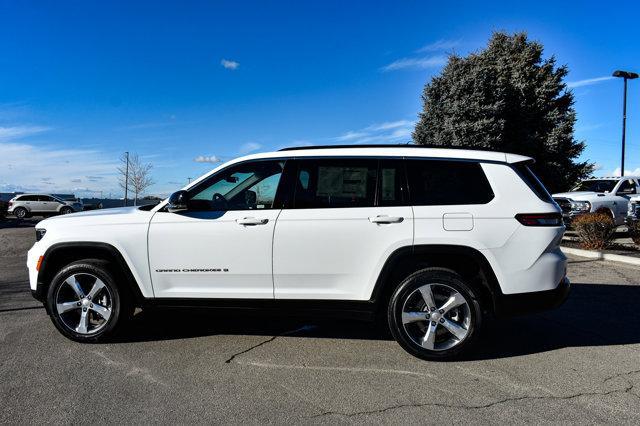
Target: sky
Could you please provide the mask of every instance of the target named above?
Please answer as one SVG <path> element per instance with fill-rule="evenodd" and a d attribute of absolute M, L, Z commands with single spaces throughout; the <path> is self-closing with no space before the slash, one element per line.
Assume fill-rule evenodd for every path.
<path fill-rule="evenodd" d="M 637 40 L 640 2 L 616 5 L 599 2 L 411 2 L 319 1 L 315 2 L 165 1 L 0 1 L 0 192 L 37 191 L 94 196 L 121 196 L 116 170 L 123 152 L 137 153 L 143 161 L 152 164 L 155 184 L 146 192 L 164 196 L 227 160 L 246 154 L 298 145 L 408 142 L 420 108 L 423 85 L 440 72 L 449 53 L 464 55 L 483 48 L 493 31 L 525 32 L 545 46 L 545 57 L 554 56 L 571 70 L 566 80 L 576 99 L 576 138 L 588 144 L 581 158 L 596 163 L 598 176 L 619 173 L 622 111 L 622 80 L 609 77 L 617 69 L 640 72 L 640 44 Z M 640 79 L 629 82 L 626 169 L 640 175 Z"/>

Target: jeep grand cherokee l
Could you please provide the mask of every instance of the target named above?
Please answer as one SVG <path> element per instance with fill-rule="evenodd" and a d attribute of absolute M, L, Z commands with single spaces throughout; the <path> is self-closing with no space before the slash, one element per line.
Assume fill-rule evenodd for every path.
<path fill-rule="evenodd" d="M 401 146 L 300 148 L 247 156 L 223 164 L 154 207 L 109 209 L 47 219 L 37 224 L 37 241 L 27 256 L 33 296 L 44 303 L 55 327 L 68 338 L 85 343 L 107 339 L 132 316 L 135 307 L 181 304 L 272 307 L 280 310 L 341 311 L 371 319 L 383 317 L 398 343 L 411 354 L 426 359 L 452 358 L 469 350 L 478 337 L 484 318 L 551 308 L 562 303 L 569 291 L 565 257 L 558 246 L 564 229 L 560 210 L 528 167 L 532 159 L 505 153 Z"/>

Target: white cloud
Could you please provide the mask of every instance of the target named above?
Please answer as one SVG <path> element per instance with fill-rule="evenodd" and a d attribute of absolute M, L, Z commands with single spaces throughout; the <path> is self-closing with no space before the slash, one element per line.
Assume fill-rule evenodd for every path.
<path fill-rule="evenodd" d="M 567 87 L 570 88 L 575 88 L 579 87 L 588 86 L 600 83 L 606 81 L 611 80 L 615 77 L 609 76 L 604 76 L 602 77 L 601 77 L 586 79 L 570 82 L 567 83 Z"/>
<path fill-rule="evenodd" d="M 460 40 L 451 40 L 441 39 L 429 44 L 428 44 L 417 50 L 417 52 L 426 52 L 445 51 L 454 48 L 460 44 Z"/>
<path fill-rule="evenodd" d="M 218 163 L 222 161 L 219 157 L 215 156 L 216 155 L 206 156 L 201 155 L 194 158 L 195 163 L 196 162 L 201 163 Z"/>
<path fill-rule="evenodd" d="M 336 141 L 345 142 L 347 142 L 357 140 L 369 136 L 369 132 L 363 131 L 349 131 L 335 138 Z"/>
<path fill-rule="evenodd" d="M 240 146 L 239 151 L 242 154 L 246 154 L 255 151 L 259 150 L 262 146 L 261 144 L 254 142 L 247 142 Z"/>
<path fill-rule="evenodd" d="M 0 126 L 0 142 L 8 142 L 8 141 L 22 138 L 47 131 L 50 128 L 41 126 L 22 126 L 4 127 Z"/>
<path fill-rule="evenodd" d="M 416 123 L 409 120 L 399 120 L 374 124 L 359 130 L 350 130 L 336 137 L 331 138 L 332 141 L 349 143 L 354 144 L 376 143 L 380 144 L 387 143 L 406 143 L 411 141 L 411 134 Z"/>
<path fill-rule="evenodd" d="M 423 69 L 440 67 L 446 64 L 447 60 L 446 56 L 442 55 L 435 56 L 420 57 L 408 58 L 403 58 L 395 61 L 381 68 L 382 71 L 392 71 L 411 68 L 416 69 Z"/>
<path fill-rule="evenodd" d="M 224 59 L 222 59 L 220 63 L 225 69 L 234 70 L 236 70 L 240 65 L 240 63 L 236 61 Z"/>
<path fill-rule="evenodd" d="M 54 147 L 24 143 L 6 142 L 0 141 L 0 187 L 5 191 L 42 191 L 63 193 L 73 191 L 72 182 L 77 184 L 78 176 L 90 175 L 100 178 L 102 189 L 118 191 L 117 176 L 117 168 L 119 164 L 117 157 L 111 159 L 101 151 L 85 149 L 58 149 Z"/>
<path fill-rule="evenodd" d="M 372 125 L 366 129 L 375 131 L 395 129 L 401 127 L 405 127 L 409 126 L 413 127 L 415 123 L 409 120 L 397 120 L 399 121 L 388 122 Z"/>
<path fill-rule="evenodd" d="M 625 171 L 624 175 L 627 176 L 640 176 L 640 167 L 638 167 L 632 170 L 630 169 L 625 169 Z M 611 174 L 611 176 L 620 176 L 621 167 L 617 167 Z"/>

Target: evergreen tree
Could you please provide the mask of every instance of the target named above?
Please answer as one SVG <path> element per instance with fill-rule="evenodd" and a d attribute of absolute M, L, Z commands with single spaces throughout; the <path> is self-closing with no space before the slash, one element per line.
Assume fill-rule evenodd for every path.
<path fill-rule="evenodd" d="M 414 143 L 439 147 L 463 147 L 517 153 L 535 158 L 536 163 L 532 168 L 551 192 L 567 190 L 579 180 L 590 175 L 593 170 L 593 164 L 576 161 L 586 145 L 576 140 L 573 134 L 576 117 L 572 92 L 568 91 L 563 80 L 568 72 L 567 66 L 556 66 L 555 57 L 543 59 L 543 45 L 529 40 L 524 32 L 512 35 L 499 32 L 493 34 L 485 50 L 463 57 L 451 55 L 441 74 L 425 85 L 422 98 L 424 106 L 413 134 Z"/>

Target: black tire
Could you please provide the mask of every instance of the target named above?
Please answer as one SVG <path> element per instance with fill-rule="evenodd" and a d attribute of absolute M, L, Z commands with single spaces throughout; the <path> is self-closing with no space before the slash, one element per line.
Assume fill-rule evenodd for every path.
<path fill-rule="evenodd" d="M 400 346 L 409 353 L 419 358 L 427 360 L 445 360 L 458 358 L 468 353 L 476 341 L 482 325 L 483 315 L 479 300 L 476 293 L 464 280 L 460 275 L 450 269 L 430 267 L 415 272 L 402 281 L 390 298 L 388 308 L 387 317 L 391 333 Z M 425 299 L 423 312 L 431 314 L 425 318 L 434 318 L 438 321 L 422 320 L 403 325 L 403 308 L 413 300 L 422 299 L 419 289 L 427 284 L 431 285 L 446 296 L 446 291 L 450 294 L 458 293 L 464 297 L 466 304 L 441 314 L 439 310 L 430 313 Z M 433 345 L 434 349 L 428 349 L 419 344 L 407 329 L 414 330 L 418 336 L 422 327 L 429 328 L 431 323 L 436 331 L 434 337 L 443 341 L 440 348 L 437 339 Z M 440 321 L 444 321 L 448 325 L 462 317 L 468 318 L 468 322 L 464 324 L 463 330 L 466 330 L 466 334 L 461 340 L 454 336 Z M 434 300 L 436 307 L 442 307 L 442 295 L 435 293 Z M 456 310 L 465 311 L 461 313 Z"/>
<path fill-rule="evenodd" d="M 63 268 L 53 279 L 48 289 L 46 303 L 47 311 L 53 323 L 62 334 L 72 340 L 84 343 L 95 343 L 109 340 L 133 315 L 134 307 L 129 293 L 124 285 L 119 285 L 116 276 L 109 263 L 98 260 L 88 259 L 72 263 Z M 106 321 L 93 310 L 93 303 L 91 306 L 74 308 L 67 313 L 60 314 L 57 307 L 57 302 L 61 300 L 61 293 L 71 294 L 71 287 L 64 282 L 69 278 L 77 276 L 83 292 L 88 296 L 92 287 L 90 279 L 94 277 L 99 279 L 107 289 L 100 292 L 102 300 L 108 300 L 109 303 L 101 303 L 109 306 L 110 316 Z M 101 326 L 83 333 L 71 328 L 76 321 L 68 318 L 74 314 L 81 315 L 81 309 L 86 310 L 91 325 L 92 318 L 96 322 L 103 321 Z M 82 299 L 78 298 L 75 302 L 82 304 Z M 97 302 L 96 306 L 103 306 Z"/>
<path fill-rule="evenodd" d="M 23 219 L 28 217 L 28 212 L 25 208 L 21 207 L 17 207 L 17 208 L 13 210 L 13 212 L 14 216 L 18 219 Z"/>
<path fill-rule="evenodd" d="M 73 213 L 73 209 L 70 207 L 62 207 L 60 210 L 60 214 L 63 215 L 64 215 L 68 214 Z"/>

